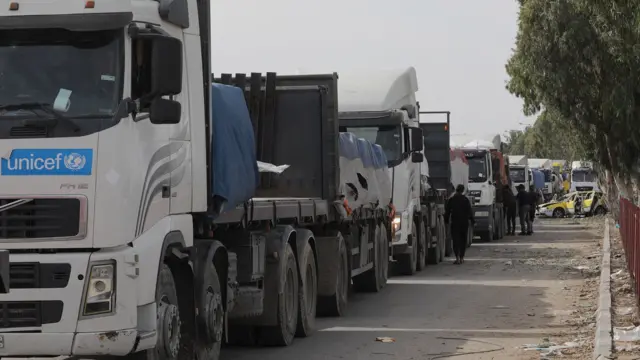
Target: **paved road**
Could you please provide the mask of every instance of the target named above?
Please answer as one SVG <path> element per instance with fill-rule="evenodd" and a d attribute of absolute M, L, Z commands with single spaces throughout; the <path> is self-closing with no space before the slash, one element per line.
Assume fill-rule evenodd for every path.
<path fill-rule="evenodd" d="M 355 294 L 350 298 L 349 309 L 346 317 L 318 319 L 317 327 L 319 331 L 308 339 L 297 339 L 289 348 L 238 348 L 224 349 L 222 360 L 242 360 L 413 359 L 435 359 L 445 353 L 484 351 L 504 347 L 502 351 L 458 356 L 454 359 L 540 359 L 538 352 L 518 349 L 524 343 L 538 343 L 545 337 L 569 330 L 560 315 L 572 306 L 572 299 L 579 296 L 568 290 L 577 290 L 585 280 L 581 273 L 566 271 L 573 261 L 578 261 L 584 251 L 597 243 L 594 235 L 564 220 L 537 220 L 536 233 L 532 236 L 509 237 L 497 242 L 475 244 L 468 250 L 466 264 L 454 265 L 450 261 L 431 267 L 412 277 L 393 277 L 386 288 L 379 294 Z M 377 342 L 375 337 L 393 337 L 394 343 Z"/>
<path fill-rule="evenodd" d="M 347 316 L 340 318 L 322 318 L 317 321 L 318 332 L 308 339 L 297 339 L 289 348 L 223 348 L 222 360 L 260 360 L 397 359 L 405 360 L 448 358 L 441 355 L 461 352 L 473 354 L 455 356 L 455 360 L 508 359 L 539 359 L 540 355 L 535 351 L 523 351 L 521 344 L 540 342 L 544 338 L 569 334 L 574 337 L 564 315 L 577 306 L 575 299 L 582 297 L 585 286 L 585 270 L 574 270 L 592 252 L 597 251 L 597 237 L 591 232 L 566 220 L 536 220 L 536 233 L 532 236 L 515 236 L 496 242 L 474 244 L 468 251 L 465 265 L 453 265 L 450 259 L 441 265 L 431 266 L 413 277 L 393 277 L 386 288 L 379 294 L 355 294 L 351 296 Z M 376 337 L 391 337 L 395 342 L 385 343 L 376 341 Z M 587 358 L 579 354 L 569 358 Z M 494 349 L 501 351 L 486 352 Z"/>

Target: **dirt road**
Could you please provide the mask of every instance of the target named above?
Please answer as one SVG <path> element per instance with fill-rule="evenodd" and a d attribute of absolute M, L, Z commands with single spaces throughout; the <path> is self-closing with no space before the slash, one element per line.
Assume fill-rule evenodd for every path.
<path fill-rule="evenodd" d="M 509 237 L 497 242 L 475 244 L 469 248 L 465 265 L 453 265 L 450 260 L 437 266 L 432 266 L 412 277 L 395 277 L 381 294 L 351 296 L 347 317 L 335 319 L 318 319 L 319 332 L 307 339 L 299 339 L 289 348 L 224 349 L 223 360 L 237 360 L 404 359 L 439 359 L 455 353 L 470 353 L 454 358 L 462 360 L 497 359 L 540 359 L 540 350 L 523 350 L 523 344 L 540 344 L 576 342 L 579 346 L 563 350 L 566 359 L 585 359 L 591 357 L 594 322 L 593 314 L 597 306 L 596 294 L 600 260 L 599 245 L 602 229 L 586 228 L 591 221 L 584 221 L 577 225 L 571 220 L 536 220 L 535 235 Z M 391 337 L 394 342 L 387 343 L 376 341 L 377 337 Z M 602 228 L 602 221 L 597 221 L 597 228 Z"/>

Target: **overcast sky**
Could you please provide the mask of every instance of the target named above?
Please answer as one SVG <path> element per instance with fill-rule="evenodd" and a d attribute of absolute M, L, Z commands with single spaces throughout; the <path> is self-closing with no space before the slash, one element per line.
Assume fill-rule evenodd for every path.
<path fill-rule="evenodd" d="M 362 70 L 393 69 L 415 66 L 418 76 L 420 89 L 418 95 L 422 110 L 450 110 L 452 114 L 452 138 L 457 142 L 480 138 L 487 138 L 510 129 L 523 127 L 520 123 L 531 123 L 533 119 L 524 117 L 521 111 L 521 101 L 504 90 L 507 77 L 504 66 L 513 48 L 516 34 L 518 5 L 516 0 L 332 0 L 313 1 L 291 0 L 213 0 L 212 5 L 212 68 L 214 73 L 229 72 L 258 72 L 275 71 L 279 73 L 344 72 L 354 69 Z"/>

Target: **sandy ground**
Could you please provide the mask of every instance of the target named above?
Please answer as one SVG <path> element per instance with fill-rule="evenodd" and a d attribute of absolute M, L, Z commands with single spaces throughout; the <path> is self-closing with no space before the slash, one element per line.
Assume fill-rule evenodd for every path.
<path fill-rule="evenodd" d="M 614 221 L 610 219 L 610 234 L 612 255 L 611 264 L 611 273 L 612 305 L 613 309 L 612 318 L 614 328 L 627 327 L 634 327 L 640 325 L 640 322 L 637 299 L 633 290 L 633 281 L 630 277 L 627 268 L 626 259 L 619 232 Z M 640 359 L 640 341 L 614 341 L 615 358 L 621 360 Z"/>
<path fill-rule="evenodd" d="M 347 314 L 341 318 L 318 318 L 316 325 L 318 331 L 309 338 L 296 340 L 292 346 L 285 348 L 224 348 L 222 360 L 262 360 L 395 359 L 399 360 L 446 359 L 465 360 L 540 359 L 560 357 L 560 353 L 547 357 L 544 350 L 553 344 L 575 343 L 573 347 L 561 350 L 563 359 L 591 359 L 596 307 L 603 220 L 582 219 L 578 221 L 567 219 L 536 220 L 534 236 L 510 236 L 500 241 L 473 244 L 467 253 L 465 265 L 453 265 L 450 258 L 443 264 L 431 266 L 412 277 L 393 277 L 386 288 L 378 294 L 354 294 L 350 296 Z M 526 349 L 526 344 L 536 344 L 543 349 Z M 385 336 L 390 342 L 378 341 Z"/>

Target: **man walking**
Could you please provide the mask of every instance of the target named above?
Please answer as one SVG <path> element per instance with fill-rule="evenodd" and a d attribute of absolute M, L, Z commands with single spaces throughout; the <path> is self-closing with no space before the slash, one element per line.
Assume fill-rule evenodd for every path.
<path fill-rule="evenodd" d="M 516 200 L 518 205 L 520 221 L 520 225 L 521 231 L 519 235 L 531 235 L 531 227 L 530 210 L 531 198 L 528 193 L 525 189 L 524 185 L 518 185 L 518 192 L 516 196 Z"/>
<path fill-rule="evenodd" d="M 470 201 L 464 194 L 465 189 L 463 185 L 457 185 L 455 194 L 447 201 L 445 208 L 445 223 L 451 225 L 451 233 L 454 253 L 456 257 L 454 264 L 460 264 L 464 263 L 464 258 L 466 247 L 469 223 L 475 224 L 475 221 Z"/>
<path fill-rule="evenodd" d="M 515 229 L 516 225 L 515 221 L 517 208 L 516 199 L 511 189 L 507 184 L 503 188 L 503 196 L 504 202 L 506 209 L 507 235 L 515 235 Z"/>

